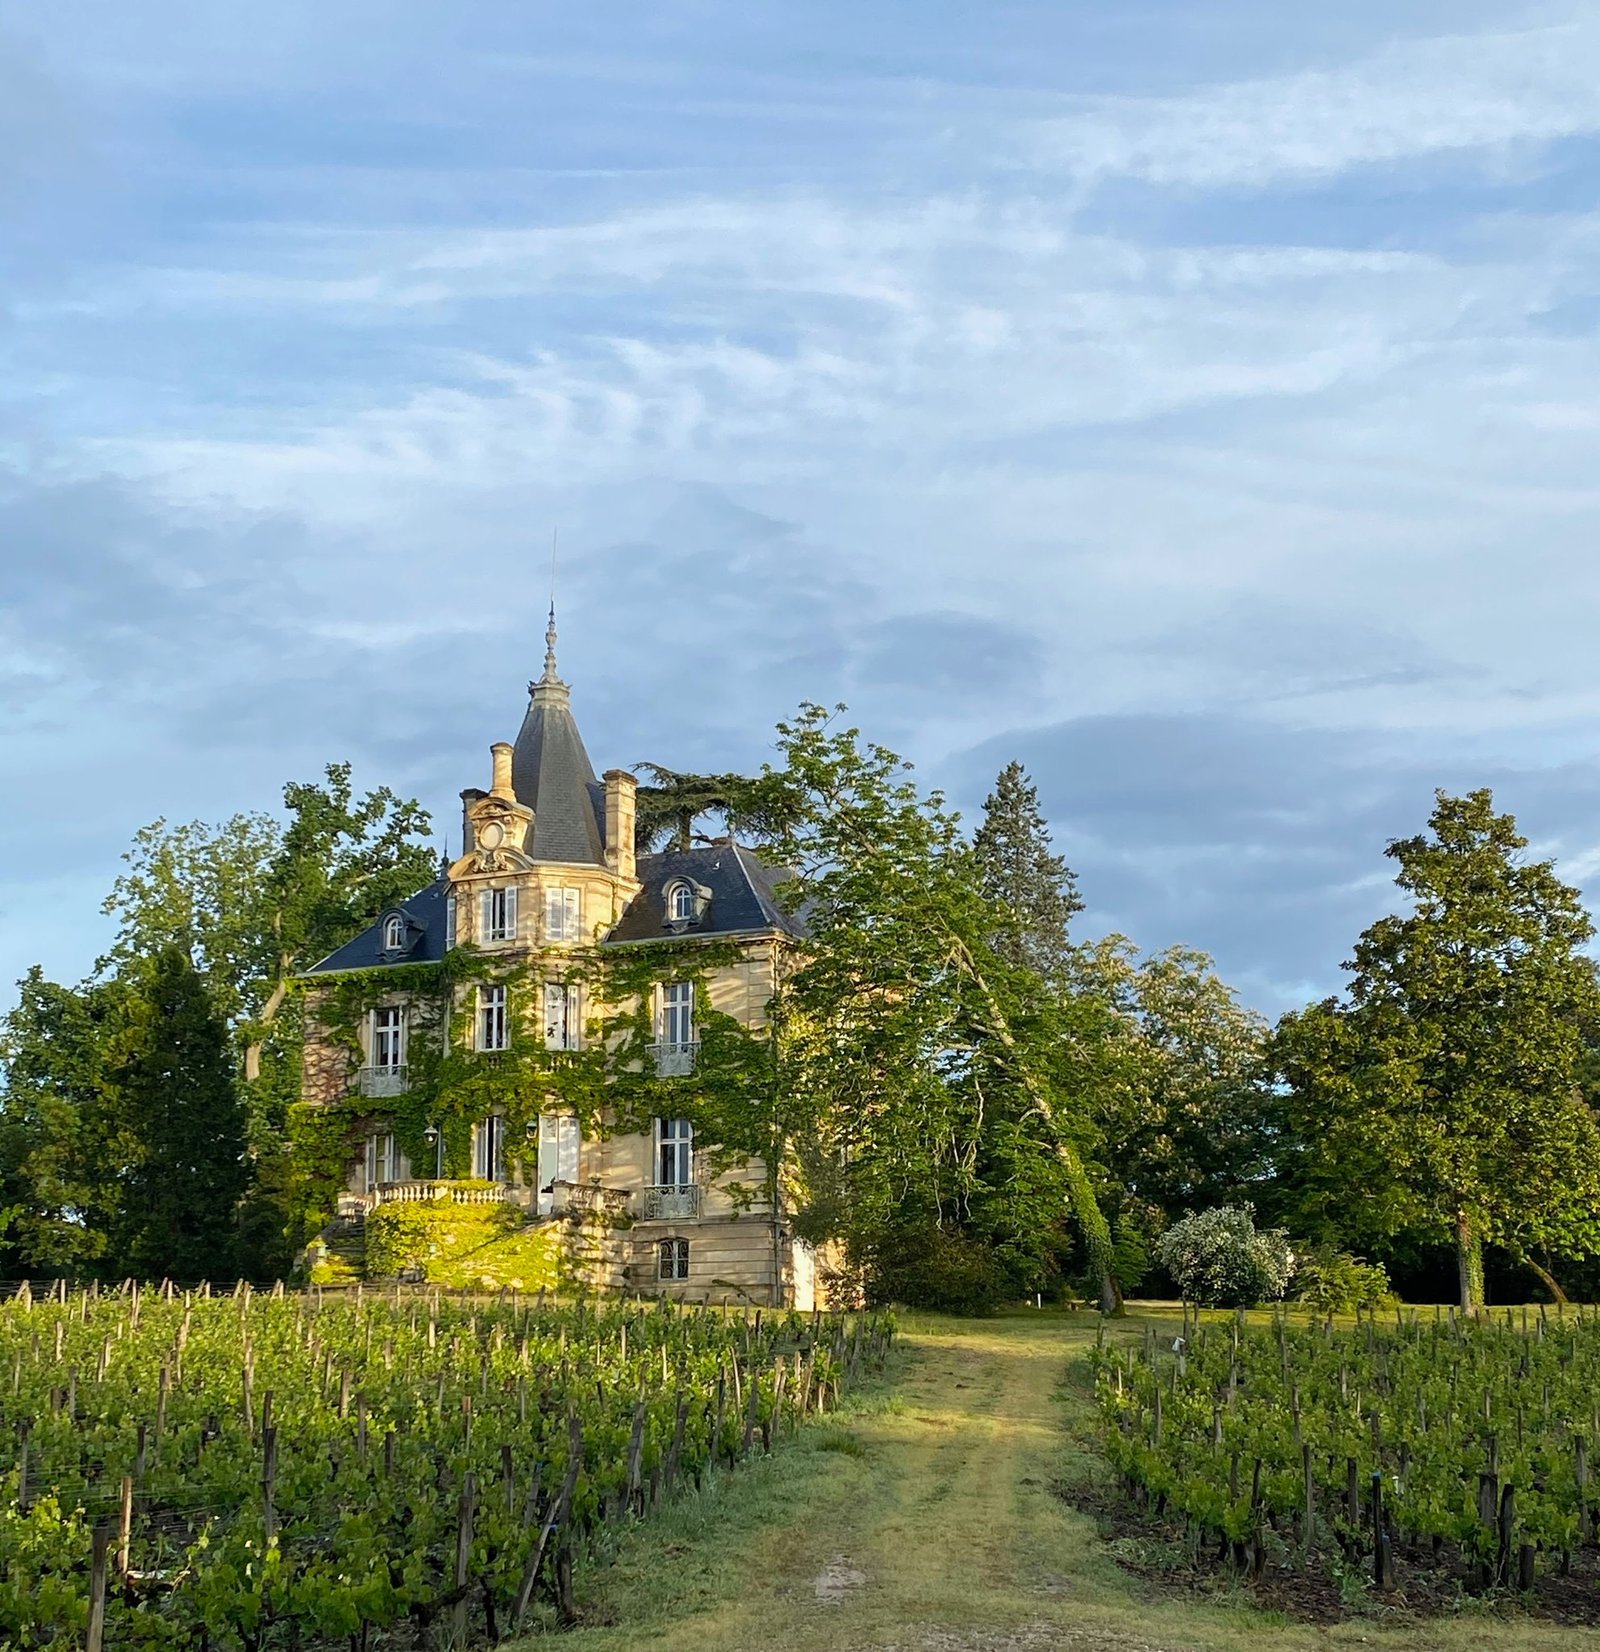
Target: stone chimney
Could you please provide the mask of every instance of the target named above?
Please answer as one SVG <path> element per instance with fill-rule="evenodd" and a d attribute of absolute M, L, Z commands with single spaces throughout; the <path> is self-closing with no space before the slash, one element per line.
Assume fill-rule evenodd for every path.
<path fill-rule="evenodd" d="M 462 846 L 462 854 L 471 853 L 476 847 L 475 831 L 472 815 L 474 805 L 481 801 L 486 794 L 480 788 L 466 788 L 460 794 L 463 807 L 462 824 L 463 841 Z"/>
<path fill-rule="evenodd" d="M 605 823 L 605 856 L 608 869 L 619 878 L 629 882 L 637 882 L 634 834 L 636 810 L 637 777 L 626 770 L 612 769 L 604 773 Z"/>
<path fill-rule="evenodd" d="M 493 759 L 493 780 L 490 795 L 508 801 L 515 801 L 512 779 L 512 768 L 514 748 L 510 742 L 497 742 L 490 747 Z"/>

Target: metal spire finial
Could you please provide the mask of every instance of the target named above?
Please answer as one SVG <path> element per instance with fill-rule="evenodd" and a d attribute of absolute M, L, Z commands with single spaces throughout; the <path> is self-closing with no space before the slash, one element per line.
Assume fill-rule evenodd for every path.
<path fill-rule="evenodd" d="M 543 681 L 552 683 L 558 681 L 556 654 L 557 633 L 554 602 L 552 599 L 546 633 L 546 649 Z"/>

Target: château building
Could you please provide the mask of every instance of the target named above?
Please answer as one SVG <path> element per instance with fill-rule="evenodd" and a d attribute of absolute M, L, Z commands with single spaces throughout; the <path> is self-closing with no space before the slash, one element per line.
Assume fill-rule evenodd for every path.
<path fill-rule="evenodd" d="M 810 1306 L 815 1298 L 815 1258 L 788 1226 L 780 1168 L 711 1140 L 693 1121 L 702 1016 L 710 1014 L 758 1034 L 781 972 L 803 934 L 775 897 L 778 874 L 731 837 L 660 853 L 635 852 L 636 776 L 617 767 L 596 776 L 557 668 L 552 607 L 545 660 L 514 743 L 494 744 L 490 787 L 463 790 L 463 849 L 433 883 L 306 972 L 305 1112 L 343 1121 L 349 1172 L 339 1210 L 345 1229 L 358 1228 L 389 1206 L 497 1205 L 503 1226 L 546 1240 L 571 1277 L 589 1286 Z M 603 1099 L 621 1069 L 663 1080 L 645 1092 L 664 1099 L 654 1117 L 627 1116 Z M 561 1074 L 599 1072 L 602 1100 L 585 1110 L 564 1100 Z M 463 1116 L 461 1096 L 487 1097 L 478 1116 Z M 629 972 L 631 960 L 661 956 L 660 969 Z M 633 983 L 621 1001 L 604 999 L 617 978 Z M 618 1034 L 648 1019 L 648 1043 Z"/>

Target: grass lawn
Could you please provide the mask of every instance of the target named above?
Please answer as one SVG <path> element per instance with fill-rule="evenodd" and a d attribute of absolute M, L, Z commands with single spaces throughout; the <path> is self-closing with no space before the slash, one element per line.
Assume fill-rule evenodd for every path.
<path fill-rule="evenodd" d="M 1075 1512 L 1051 1490 L 1064 1477 L 1082 1473 L 1095 1452 L 1092 1408 L 1079 1359 L 1094 1341 L 1097 1316 L 1045 1311 L 980 1322 L 907 1315 L 891 1381 L 859 1396 L 830 1421 L 811 1428 L 616 1541 L 609 1563 L 587 1569 L 578 1592 L 585 1625 L 560 1637 L 573 1652 L 730 1652 L 734 1649 L 894 1649 L 898 1652 L 1005 1652 L 1058 1647 L 1120 1652 L 1229 1652 L 1233 1649 L 1352 1647 L 1600 1652 L 1600 1634 L 1472 1608 L 1450 1618 L 1416 1622 L 1383 1611 L 1325 1629 L 1299 1625 L 1237 1599 L 1190 1599 L 1163 1592 L 1122 1571 L 1104 1550 L 1089 1519 Z M 1176 1309 L 1133 1312 L 1109 1334 L 1137 1341 L 1150 1317 L 1170 1337 L 1178 1325 Z"/>

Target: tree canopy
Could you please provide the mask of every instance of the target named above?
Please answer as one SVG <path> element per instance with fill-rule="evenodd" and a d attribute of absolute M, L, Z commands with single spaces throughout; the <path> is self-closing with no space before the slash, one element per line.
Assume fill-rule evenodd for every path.
<path fill-rule="evenodd" d="M 356 796 L 349 764 L 333 764 L 320 782 L 294 782 L 284 787 L 284 815 L 246 812 L 219 824 L 154 822 L 137 833 L 104 909 L 118 920 L 114 941 L 92 980 L 76 988 L 48 982 L 36 968 L 23 980 L 18 1003 L 0 1021 L 0 1251 L 19 1272 L 121 1272 L 159 1247 L 142 1211 L 159 1208 L 170 1225 L 181 1201 L 197 1233 L 243 1235 L 240 1248 L 227 1253 L 249 1272 L 286 1270 L 295 1240 L 286 1119 L 299 1090 L 300 1019 L 289 989 L 293 977 L 437 875 L 424 810 L 384 787 Z M 184 1181 L 179 1202 L 159 1178 L 158 1163 L 190 1164 L 196 1150 L 171 1135 L 192 1123 L 219 1146 L 223 1161 Z M 231 1173 L 234 1109 L 243 1106 L 245 1183 Z M 182 1222 L 173 1231 L 175 1267 L 199 1263 L 201 1243 L 184 1252 Z M 160 1020 L 175 1015 L 185 1032 L 183 1047 L 162 1047 Z M 159 1102 L 156 1073 L 189 1090 L 168 1108 Z M 220 1030 L 223 1086 L 211 1037 Z"/>
<path fill-rule="evenodd" d="M 1034 970 L 1010 961 L 994 948 L 994 913 L 971 846 L 938 792 L 921 793 L 905 761 L 815 705 L 779 729 L 782 782 L 791 795 L 791 826 L 777 847 L 793 874 L 788 898 L 805 916 L 810 944 L 775 999 L 786 1090 L 807 1128 L 791 1133 L 812 1160 L 812 1211 L 828 1211 L 858 1237 L 882 1231 L 907 1207 L 941 1222 L 948 1213 L 982 1211 L 990 1230 L 1018 1236 L 1056 1228 L 1070 1215 L 1108 1306 L 1116 1304 L 1110 1236 L 1085 1170 L 1084 1149 L 1092 1134 L 1087 1091 L 1099 1027 L 1092 1006 L 1062 997 Z"/>
<path fill-rule="evenodd" d="M 1529 1261 L 1536 1247 L 1581 1257 L 1600 1248 L 1600 1133 L 1578 1083 L 1600 1013 L 1594 962 L 1581 950 L 1594 931 L 1576 890 L 1560 881 L 1550 862 L 1527 860 L 1514 817 L 1496 812 L 1488 789 L 1457 797 L 1438 792 L 1427 833 L 1392 842 L 1386 850 L 1411 909 L 1372 923 L 1356 943 L 1347 994 L 1285 1017 L 1274 1038 L 1282 1176 L 1293 1185 L 1301 1228 L 1380 1240 L 1409 1230 L 1456 1247 L 1460 1307 L 1474 1311 L 1483 1303 L 1483 1245 L 1492 1242 Z"/>
<path fill-rule="evenodd" d="M 111 1249 L 120 1270 L 141 1277 L 186 1280 L 235 1277 L 238 1269 L 238 1207 L 248 1183 L 245 1121 L 227 1031 L 199 974 L 183 949 L 169 944 L 153 959 L 127 1043 L 108 1075 L 133 1152 L 124 1172 L 124 1194 L 112 1224 Z"/>
<path fill-rule="evenodd" d="M 1047 979 L 1058 979 L 1065 969 L 1071 948 L 1069 922 L 1084 908 L 1074 876 L 1063 857 L 1053 851 L 1050 832 L 1040 808 L 1037 790 L 1020 762 L 1012 761 L 1001 771 L 984 805 L 984 815 L 972 841 L 979 882 L 995 914 L 989 940 L 995 952 L 1012 964 L 1033 969 Z"/>
<path fill-rule="evenodd" d="M 262 1046 L 283 1005 L 293 976 L 374 921 L 385 908 L 417 892 L 438 874 L 426 810 L 383 786 L 356 797 L 349 763 L 328 764 L 322 782 L 292 782 L 283 787 L 284 817 L 241 813 L 214 827 L 198 821 L 171 827 L 162 819 L 138 831 L 103 910 L 118 920 L 117 938 L 100 965 L 102 973 L 176 945 L 192 957 L 217 1008 L 240 1039 L 245 1080 L 260 1078 Z"/>
<path fill-rule="evenodd" d="M 636 794 L 635 845 L 640 854 L 670 850 L 683 853 L 708 838 L 696 830 L 697 822 L 708 815 L 720 819 L 726 831 L 751 844 L 764 844 L 780 836 L 791 818 L 792 799 L 786 788 L 770 773 L 754 777 L 733 773 L 701 774 L 677 771 L 652 762 L 642 762 L 635 766 L 649 777 L 649 783 L 641 784 Z"/>

